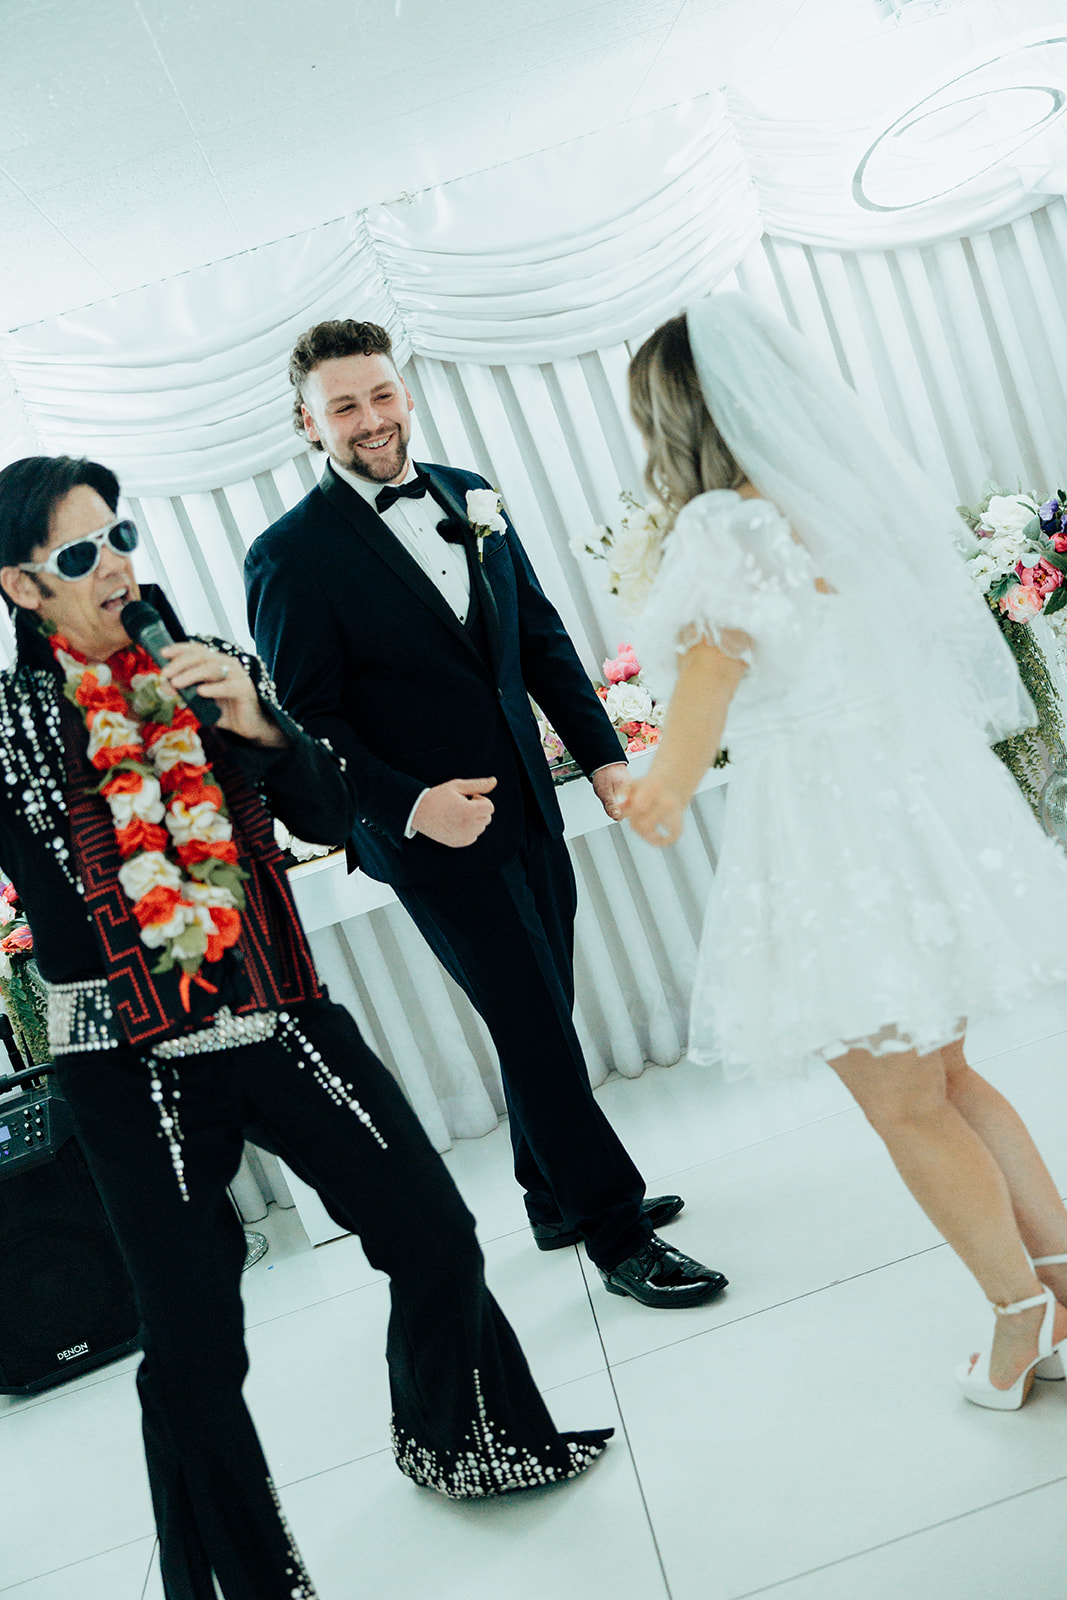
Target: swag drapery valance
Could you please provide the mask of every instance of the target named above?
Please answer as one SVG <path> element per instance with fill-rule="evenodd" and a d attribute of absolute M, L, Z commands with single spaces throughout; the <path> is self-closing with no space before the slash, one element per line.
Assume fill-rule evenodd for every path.
<path fill-rule="evenodd" d="M 387 325 L 403 362 L 411 352 L 460 363 L 540 365 L 631 340 L 723 280 L 763 232 L 809 244 L 882 251 L 956 237 L 1015 221 L 1064 189 L 1064 122 L 1049 117 L 1037 143 L 1005 143 L 1000 160 L 973 178 L 954 170 L 948 192 L 880 211 L 857 205 L 851 180 L 875 123 L 852 116 L 836 124 L 767 113 L 739 95 L 714 93 L 382 206 L 0 337 L 0 461 L 33 450 L 96 454 L 113 465 L 131 495 L 165 495 L 210 490 L 278 466 L 305 448 L 291 429 L 286 357 L 295 336 L 317 319 L 351 314 Z M 1014 44 L 1031 80 L 1038 67 L 1057 92 L 1067 91 L 1062 48 Z M 888 128 L 908 101 L 897 86 L 899 104 L 880 120 Z M 914 91 L 917 106 L 929 95 L 929 73 Z"/>

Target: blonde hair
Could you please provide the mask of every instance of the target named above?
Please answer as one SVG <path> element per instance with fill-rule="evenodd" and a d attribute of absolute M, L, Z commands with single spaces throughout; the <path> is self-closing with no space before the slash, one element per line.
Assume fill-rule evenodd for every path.
<path fill-rule="evenodd" d="M 631 411 L 648 449 L 645 483 L 666 507 L 670 526 L 683 506 L 704 491 L 739 488 L 747 478 L 730 452 L 704 402 L 691 351 L 685 316 L 681 314 L 660 326 L 635 353 L 629 369 Z"/>

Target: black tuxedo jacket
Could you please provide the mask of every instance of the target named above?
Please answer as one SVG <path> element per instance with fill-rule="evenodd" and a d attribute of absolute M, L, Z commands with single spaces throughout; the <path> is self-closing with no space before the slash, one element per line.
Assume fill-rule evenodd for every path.
<path fill-rule="evenodd" d="M 401 887 L 436 882 L 494 868 L 520 847 L 527 804 L 556 837 L 564 827 L 527 695 L 533 696 L 586 773 L 626 757 L 557 613 L 543 593 L 512 525 L 486 539 L 480 563 L 464 509 L 467 489 L 490 487 L 475 473 L 419 463 L 441 510 L 464 528 L 476 627 L 463 626 L 435 586 L 367 502 L 327 466 L 321 483 L 253 543 L 245 561 L 250 630 L 287 709 L 309 733 L 325 739 L 344 757 L 359 800 L 348 859 L 375 878 Z M 493 820 L 474 845 L 454 850 L 419 835 L 405 841 L 404 829 L 420 791 L 450 779 L 496 776 Z"/>

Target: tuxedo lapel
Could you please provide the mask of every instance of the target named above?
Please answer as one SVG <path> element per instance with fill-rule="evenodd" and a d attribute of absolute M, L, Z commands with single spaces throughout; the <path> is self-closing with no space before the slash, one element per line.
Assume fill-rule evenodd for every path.
<path fill-rule="evenodd" d="M 432 581 L 394 535 L 384 522 L 359 494 L 335 475 L 328 461 L 318 488 L 350 527 L 372 550 L 447 627 L 473 650 L 477 648 L 465 628 Z"/>
<path fill-rule="evenodd" d="M 467 517 L 465 507 L 461 507 L 457 496 L 447 484 L 437 475 L 433 466 L 417 463 L 419 470 L 430 484 L 434 497 L 446 512 L 451 520 L 464 530 L 463 546 L 466 554 L 471 586 L 479 597 L 495 676 L 499 677 L 502 654 L 502 634 L 496 598 L 485 571 L 484 564 L 478 558 L 475 539 Z"/>

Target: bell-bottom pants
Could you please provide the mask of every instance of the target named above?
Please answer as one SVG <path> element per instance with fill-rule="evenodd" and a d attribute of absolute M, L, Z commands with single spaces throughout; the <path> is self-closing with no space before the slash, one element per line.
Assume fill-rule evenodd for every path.
<path fill-rule="evenodd" d="M 166 1101 L 178 1111 L 187 1200 L 181 1193 L 143 1056 L 129 1047 L 64 1056 L 55 1065 L 77 1132 L 130 1270 L 143 1320 L 144 1355 L 137 1377 L 166 1600 L 214 1600 L 213 1573 L 226 1600 L 304 1600 L 315 1593 L 289 1531 L 241 1390 L 247 1370 L 240 1285 L 246 1239 L 226 1190 L 240 1162 L 244 1137 L 257 1135 L 315 1189 L 339 1225 L 359 1235 L 369 1262 L 391 1279 L 391 1313 L 387 1338 L 394 1448 L 400 1469 L 419 1483 L 457 1497 L 491 1494 L 572 1477 L 600 1452 L 601 1442 L 557 1433 L 512 1330 L 486 1287 L 472 1217 L 393 1079 L 365 1044 L 348 1012 L 326 1000 L 295 1007 L 276 1037 L 165 1063 Z M 335 1375 L 338 1386 L 360 1379 L 344 1369 Z"/>

